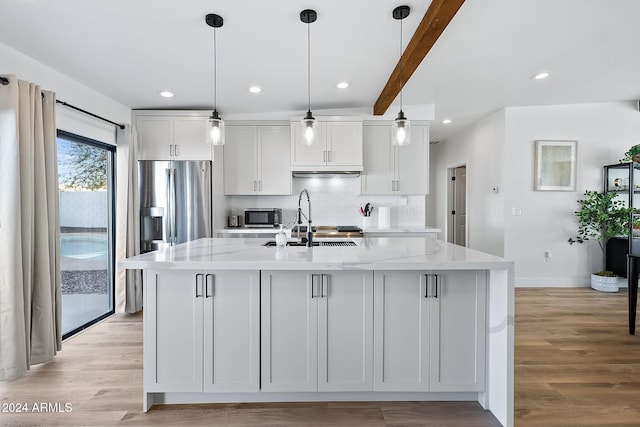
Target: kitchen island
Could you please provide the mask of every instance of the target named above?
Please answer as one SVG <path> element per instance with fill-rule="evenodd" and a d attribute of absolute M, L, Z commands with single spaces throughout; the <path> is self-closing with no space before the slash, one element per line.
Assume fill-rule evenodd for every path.
<path fill-rule="evenodd" d="M 144 410 L 161 403 L 371 400 L 476 400 L 505 426 L 513 424 L 513 262 L 427 237 L 397 238 L 367 238 L 351 239 L 357 246 L 343 247 L 264 247 L 265 239 L 202 239 L 120 261 L 121 268 L 144 269 Z"/>

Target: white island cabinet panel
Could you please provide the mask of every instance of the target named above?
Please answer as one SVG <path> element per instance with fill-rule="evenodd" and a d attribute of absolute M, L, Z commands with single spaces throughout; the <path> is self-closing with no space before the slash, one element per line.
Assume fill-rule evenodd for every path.
<path fill-rule="evenodd" d="M 259 350 L 260 335 L 259 294 L 259 275 L 257 271 L 223 271 L 205 272 L 204 335 L 204 392 L 257 392 L 259 388 Z"/>
<path fill-rule="evenodd" d="M 406 271 L 396 271 L 392 272 L 375 272 L 375 314 L 375 374 L 374 391 L 427 391 L 429 387 L 429 301 L 424 297 L 426 290 L 425 275 L 418 272 Z"/>
<path fill-rule="evenodd" d="M 196 272 L 185 271 L 149 270 L 146 273 L 146 281 L 144 313 L 145 340 L 144 365 L 145 388 L 150 391 L 172 391 L 177 392 L 202 391 L 203 347 L 202 343 L 203 323 L 202 299 L 196 295 L 202 293 L 201 275 L 196 285 Z"/>
<path fill-rule="evenodd" d="M 210 392 L 215 391 L 242 392 L 257 392 L 259 388 L 259 275 L 257 271 L 216 271 L 158 270 L 151 269 L 146 272 L 144 323 L 145 327 L 145 390 L 152 392 Z"/>
<path fill-rule="evenodd" d="M 456 392 L 461 391 L 482 391 L 485 387 L 485 335 L 486 325 L 485 316 L 487 276 L 486 271 L 439 271 L 432 275 L 432 280 L 438 280 L 437 289 L 431 289 L 431 300 L 433 304 L 431 314 L 432 333 L 430 339 L 431 354 L 430 383 L 430 391 Z M 432 292 L 437 291 L 437 295 Z"/>
<path fill-rule="evenodd" d="M 484 390 L 486 273 L 481 271 L 393 271 L 389 272 L 376 272 L 375 279 L 375 390 L 394 391 L 467 392 Z"/>
<path fill-rule="evenodd" d="M 280 271 L 278 272 L 262 272 L 261 283 L 262 353 L 262 391 L 317 391 L 317 305 L 312 293 L 311 276 L 302 272 Z"/>
<path fill-rule="evenodd" d="M 329 274 L 322 272 L 262 271 L 262 391 L 372 391 L 372 327 L 373 305 L 372 272 L 333 272 Z"/>
<path fill-rule="evenodd" d="M 321 275 L 321 298 L 317 299 L 319 306 L 319 326 L 318 330 L 319 354 L 319 374 L 318 391 L 373 391 L 373 276 L 371 272 L 344 271 Z"/>

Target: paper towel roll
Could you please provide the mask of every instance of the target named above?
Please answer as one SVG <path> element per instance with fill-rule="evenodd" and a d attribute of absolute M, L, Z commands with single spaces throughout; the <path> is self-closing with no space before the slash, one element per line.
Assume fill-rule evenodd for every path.
<path fill-rule="evenodd" d="M 383 206 L 378 208 L 378 227 L 381 229 L 386 229 L 390 228 L 390 207 L 385 207 Z"/>

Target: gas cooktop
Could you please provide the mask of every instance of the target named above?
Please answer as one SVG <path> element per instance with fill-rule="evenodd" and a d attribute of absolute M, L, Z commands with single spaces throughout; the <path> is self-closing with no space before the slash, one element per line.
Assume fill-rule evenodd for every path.
<path fill-rule="evenodd" d="M 351 226 L 345 225 L 343 226 L 312 226 L 312 230 L 314 237 L 362 237 L 363 233 L 361 228 L 356 226 Z M 306 233 L 307 229 L 307 225 L 300 225 L 300 233 Z M 295 224 L 292 229 L 292 235 L 295 236 L 298 228 Z"/>

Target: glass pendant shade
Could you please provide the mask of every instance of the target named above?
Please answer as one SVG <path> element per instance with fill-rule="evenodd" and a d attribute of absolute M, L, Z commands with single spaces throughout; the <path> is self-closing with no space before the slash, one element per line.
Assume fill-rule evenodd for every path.
<path fill-rule="evenodd" d="M 303 138 L 305 145 L 313 145 L 315 139 L 317 123 L 316 119 L 312 115 L 312 114 L 309 110 L 306 115 L 302 120 L 302 124 Z"/>
<path fill-rule="evenodd" d="M 405 118 L 403 111 L 401 110 L 392 125 L 392 145 L 404 146 L 410 144 L 410 124 L 409 120 Z"/>
<path fill-rule="evenodd" d="M 215 109 L 209 119 L 210 127 L 210 135 L 209 139 L 211 144 L 216 145 L 224 145 L 225 139 L 224 125 L 224 121 L 220 118 L 218 113 Z"/>

